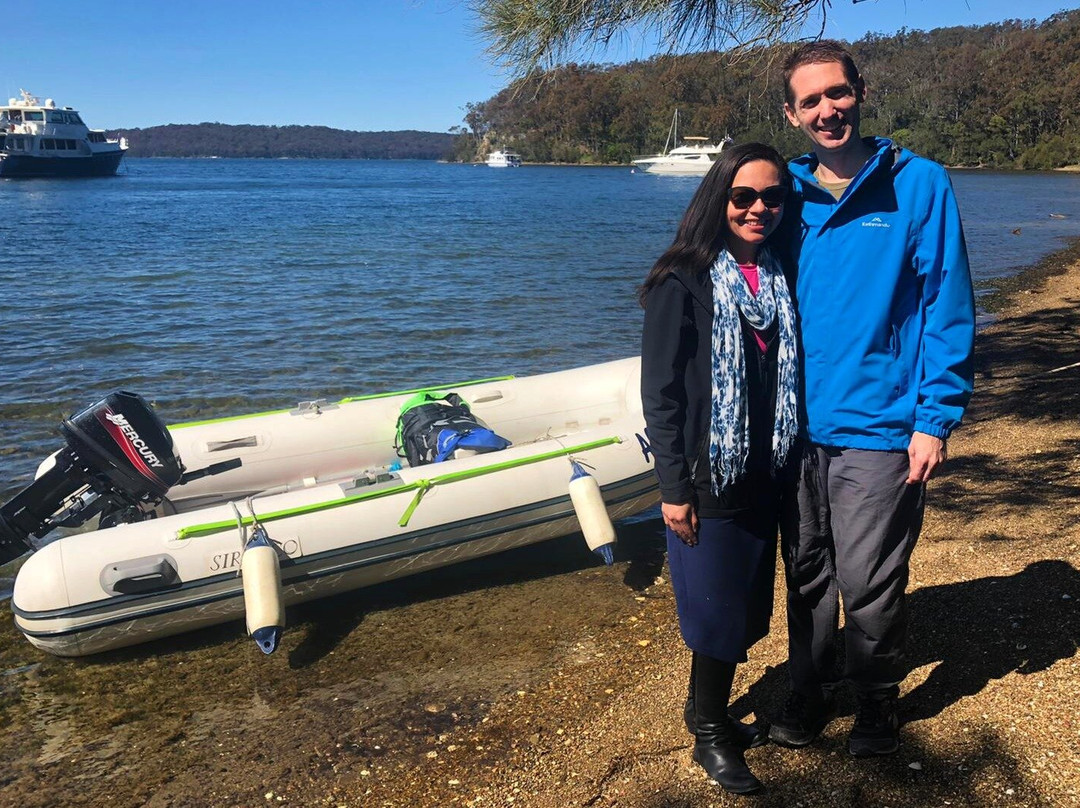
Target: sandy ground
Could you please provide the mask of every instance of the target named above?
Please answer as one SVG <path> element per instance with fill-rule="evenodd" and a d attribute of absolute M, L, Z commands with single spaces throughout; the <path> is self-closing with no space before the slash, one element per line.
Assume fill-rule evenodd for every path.
<path fill-rule="evenodd" d="M 150 806 L 260 805 L 629 807 L 728 806 L 1080 806 L 1080 664 L 1080 415 L 1080 244 L 1015 279 L 993 299 L 998 320 L 979 335 L 976 395 L 965 426 L 951 439 L 948 471 L 932 483 L 926 525 L 912 564 L 910 674 L 902 690 L 902 751 L 886 760 L 852 760 L 845 751 L 852 703 L 812 747 L 797 752 L 768 745 L 747 755 L 768 790 L 760 796 L 739 798 L 722 793 L 690 760 L 690 739 L 680 721 L 689 656 L 679 637 L 657 519 L 624 528 L 617 565 L 597 568 L 577 536 L 290 611 L 290 625 L 279 653 L 264 659 L 235 625 L 85 660 L 57 660 L 31 649 L 4 618 L 0 639 L 0 804 Z M 780 706 L 786 691 L 786 635 L 782 608 L 736 680 L 735 713 L 767 716 Z"/>

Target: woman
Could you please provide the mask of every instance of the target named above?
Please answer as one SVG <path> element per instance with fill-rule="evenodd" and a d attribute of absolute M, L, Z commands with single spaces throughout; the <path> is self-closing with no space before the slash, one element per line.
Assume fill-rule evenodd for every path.
<path fill-rule="evenodd" d="M 778 232 L 791 183 L 784 161 L 773 148 L 753 142 L 724 150 L 694 195 L 671 246 L 653 266 L 640 291 L 645 317 L 642 345 L 642 396 L 647 430 L 659 481 L 671 573 L 682 635 L 693 653 L 686 721 L 695 738 L 693 758 L 727 791 L 746 794 L 762 788 L 745 763 L 744 749 L 766 742 L 764 730 L 735 721 L 727 713 L 736 664 L 746 660 L 746 650 L 767 633 L 772 607 L 778 511 L 787 458 L 797 433 L 795 316 L 779 258 L 788 239 Z"/>

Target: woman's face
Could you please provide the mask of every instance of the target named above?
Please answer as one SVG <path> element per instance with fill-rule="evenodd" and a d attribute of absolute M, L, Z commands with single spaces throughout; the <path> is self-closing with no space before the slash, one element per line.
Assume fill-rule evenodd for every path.
<path fill-rule="evenodd" d="M 743 263 L 755 260 L 759 247 L 777 227 L 783 215 L 783 202 L 786 190 L 781 183 L 780 172 L 774 164 L 767 160 L 755 160 L 742 165 L 737 172 L 727 199 L 726 214 L 728 227 L 727 246 L 738 262 Z"/>

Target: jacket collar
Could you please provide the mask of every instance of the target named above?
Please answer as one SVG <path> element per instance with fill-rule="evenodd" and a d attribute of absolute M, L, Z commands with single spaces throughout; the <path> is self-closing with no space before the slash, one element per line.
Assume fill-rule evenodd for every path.
<path fill-rule="evenodd" d="M 709 271 L 701 272 L 692 272 L 684 269 L 676 271 L 673 275 L 688 291 L 698 303 L 711 313 L 713 309 L 713 285 Z"/>
<path fill-rule="evenodd" d="M 902 149 L 888 138 L 865 138 L 864 142 L 868 143 L 874 150 L 872 155 L 858 172 L 839 202 L 842 202 L 853 194 L 856 189 L 870 176 L 880 169 L 889 170 L 900 156 Z M 804 184 L 810 184 L 821 189 L 814 174 L 820 162 L 812 151 L 793 160 L 788 165 L 794 175 Z"/>

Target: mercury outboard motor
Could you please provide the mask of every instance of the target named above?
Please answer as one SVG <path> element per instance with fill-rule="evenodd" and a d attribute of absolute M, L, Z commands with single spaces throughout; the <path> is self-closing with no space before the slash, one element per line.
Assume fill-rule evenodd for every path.
<path fill-rule="evenodd" d="M 166 426 L 140 395 L 118 391 L 67 419 L 59 426 L 67 444 L 53 458 L 55 462 L 10 501 L 0 508 L 0 565 L 33 549 L 28 537 L 42 537 L 57 527 L 77 527 L 104 510 L 111 523 L 143 520 L 162 501 L 169 488 L 181 481 L 185 471 Z"/>

